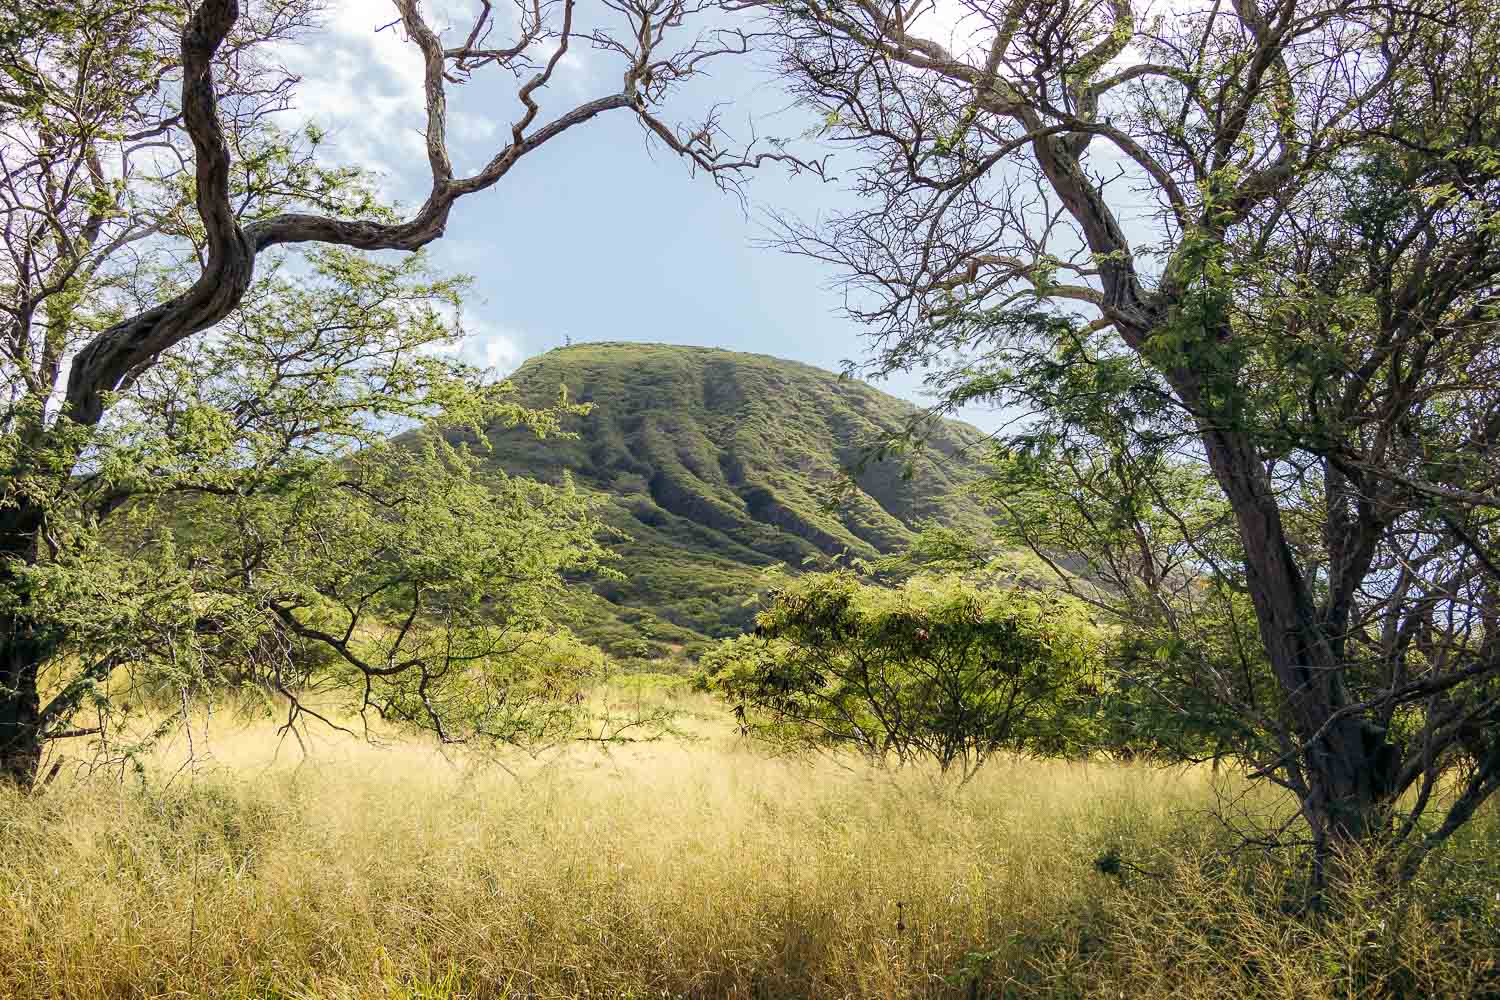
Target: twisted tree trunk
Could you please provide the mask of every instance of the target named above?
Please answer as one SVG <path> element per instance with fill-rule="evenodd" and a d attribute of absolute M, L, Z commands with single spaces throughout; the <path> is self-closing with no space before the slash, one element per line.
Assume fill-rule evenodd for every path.
<path fill-rule="evenodd" d="M 1201 372 L 1168 371 L 1167 375 L 1180 397 L 1199 414 L 1200 436 L 1213 474 L 1231 504 L 1244 550 L 1247 581 L 1266 655 L 1282 696 L 1288 741 L 1281 766 L 1299 796 L 1301 811 L 1312 835 L 1312 899 L 1316 906 L 1325 888 L 1328 862 L 1346 851 L 1370 846 L 1387 831 L 1395 792 L 1394 771 L 1400 755 L 1381 729 L 1355 709 L 1344 679 L 1344 663 L 1318 612 L 1315 600 L 1289 543 L 1273 487 L 1252 440 L 1233 429 L 1233 418 L 1205 411 Z"/>

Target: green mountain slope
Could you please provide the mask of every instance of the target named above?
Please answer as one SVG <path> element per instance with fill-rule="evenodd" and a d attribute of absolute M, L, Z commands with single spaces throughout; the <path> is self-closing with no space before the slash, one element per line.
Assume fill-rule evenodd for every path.
<path fill-rule="evenodd" d="M 608 521 L 620 531 L 623 581 L 581 582 L 578 597 L 585 613 L 577 631 L 618 655 L 654 657 L 692 650 L 708 638 L 736 634 L 747 625 L 762 571 L 776 562 L 797 569 L 840 555 L 869 558 L 901 548 L 925 519 L 982 532 L 986 517 L 959 488 L 976 473 L 966 448 L 983 438 L 976 429 L 950 421 L 940 427 L 909 481 L 896 460 L 870 464 L 858 479 L 859 492 L 833 509 L 826 507 L 829 491 L 840 473 L 884 433 L 900 428 L 916 408 L 862 383 L 796 362 L 713 349 L 627 343 L 592 343 L 555 350 L 530 360 L 511 377 L 526 402 L 545 406 L 564 384 L 575 399 L 595 404 L 589 416 L 570 421 L 578 439 L 538 441 L 521 431 L 492 431 L 493 459 L 509 472 L 555 481 L 567 469 L 579 484 L 608 497 Z"/>

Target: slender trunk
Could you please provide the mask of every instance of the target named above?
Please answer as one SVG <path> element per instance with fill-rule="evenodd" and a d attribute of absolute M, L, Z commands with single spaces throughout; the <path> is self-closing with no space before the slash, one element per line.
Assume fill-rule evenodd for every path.
<path fill-rule="evenodd" d="M 1200 432 L 1212 471 L 1232 506 L 1245 555 L 1248 587 L 1266 654 L 1284 700 L 1286 724 L 1302 751 L 1285 765 L 1303 785 L 1302 810 L 1314 840 L 1313 891 L 1321 891 L 1328 861 L 1347 849 L 1368 844 L 1385 829 L 1396 761 L 1395 751 L 1379 728 L 1356 713 L 1344 714 L 1350 702 L 1343 675 L 1343 664 L 1320 626 L 1312 594 L 1286 537 L 1274 491 L 1250 437 L 1231 428 L 1215 427 L 1206 419 Z M 1204 397 L 1197 374 L 1177 373 L 1174 382 L 1183 399 L 1196 407 Z"/>
<path fill-rule="evenodd" d="M 1321 851 L 1336 851 L 1346 844 L 1367 842 L 1378 831 L 1390 797 L 1393 751 L 1382 730 L 1353 713 L 1343 714 L 1350 702 L 1343 675 L 1343 659 L 1324 633 L 1308 584 L 1286 537 L 1275 492 L 1252 436 L 1233 409 L 1215 401 L 1226 394 L 1209 386 L 1215 375 L 1227 386 L 1236 385 L 1238 373 L 1227 367 L 1213 372 L 1212 350 L 1192 359 L 1162 357 L 1150 342 L 1182 293 L 1169 270 L 1152 303 L 1146 301 L 1123 230 L 1063 137 L 1047 136 L 1032 143 L 1037 159 L 1066 208 L 1080 224 L 1089 247 L 1101 261 L 1100 277 L 1104 292 L 1103 311 L 1115 324 L 1127 344 L 1165 375 L 1179 399 L 1197 415 L 1199 434 L 1213 473 L 1230 502 L 1244 549 L 1248 584 L 1266 654 L 1284 700 L 1287 729 L 1300 751 L 1282 765 L 1302 788 L 1302 810 Z M 1234 333 L 1227 327 L 1202 330 L 1204 347 L 1230 342 Z M 1041 122 L 1033 113 L 1024 123 L 1033 128 Z"/>

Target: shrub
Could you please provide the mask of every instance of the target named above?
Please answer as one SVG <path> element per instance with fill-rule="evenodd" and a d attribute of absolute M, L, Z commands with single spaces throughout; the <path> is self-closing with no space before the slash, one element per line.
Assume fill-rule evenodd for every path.
<path fill-rule="evenodd" d="M 850 747 L 875 757 L 934 758 L 945 772 L 956 765 L 966 777 L 998 750 L 1056 756 L 1080 751 L 1088 744 L 1087 704 L 1097 693 L 1101 638 L 1077 601 L 1061 595 L 975 587 L 955 577 L 917 576 L 898 588 L 874 587 L 844 571 L 806 576 L 771 595 L 771 604 L 758 615 L 755 633 L 725 642 L 703 658 L 713 686 L 735 703 L 744 729 L 763 737 L 792 744 Z"/>

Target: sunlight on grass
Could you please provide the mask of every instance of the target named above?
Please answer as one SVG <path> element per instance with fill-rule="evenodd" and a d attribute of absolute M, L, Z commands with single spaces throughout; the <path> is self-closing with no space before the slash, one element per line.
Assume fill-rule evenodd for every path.
<path fill-rule="evenodd" d="M 607 753 L 581 748 L 539 761 L 508 761 L 515 772 L 448 760 L 426 745 L 371 746 L 325 733 L 306 760 L 259 724 L 210 730 L 211 764 L 176 775 L 183 744 L 164 749 L 146 786 L 61 781 L 39 797 L 0 802 L 0 979 L 9 998 L 168 997 L 401 998 L 528 997 L 1348 996 L 1362 960 L 1406 979 L 1467 989 L 1485 980 L 1482 955 L 1466 965 L 1439 926 L 1409 912 L 1408 930 L 1355 928 L 1284 947 L 1295 923 L 1277 921 L 1201 864 L 1219 830 L 1200 813 L 1212 801 L 1210 773 L 1103 764 L 996 761 L 959 793 L 922 771 L 893 774 L 846 762 L 767 759 L 735 740 L 704 702 L 686 700 L 697 739 L 641 744 Z M 1153 871 L 1122 880 L 1099 872 L 1094 861 L 1114 846 Z M 1496 941 L 1493 908 L 1467 927 Z"/>

